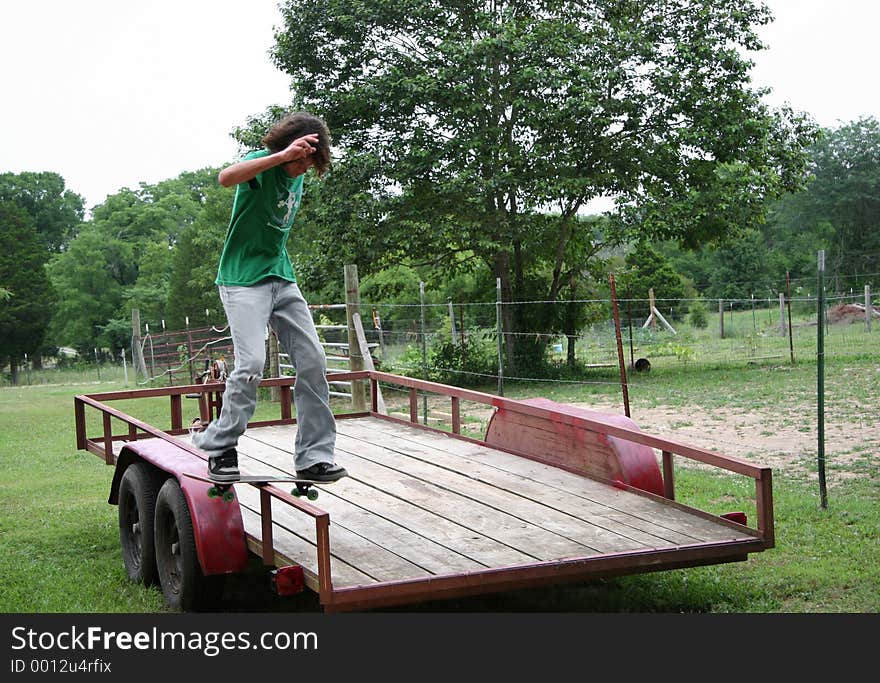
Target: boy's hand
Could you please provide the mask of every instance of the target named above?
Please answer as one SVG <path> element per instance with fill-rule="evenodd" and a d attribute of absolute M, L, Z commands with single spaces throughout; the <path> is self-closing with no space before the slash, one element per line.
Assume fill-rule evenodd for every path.
<path fill-rule="evenodd" d="M 306 157 L 314 152 L 319 140 L 318 134 L 308 134 L 296 139 L 286 148 L 280 153 L 285 162 L 289 162 Z"/>

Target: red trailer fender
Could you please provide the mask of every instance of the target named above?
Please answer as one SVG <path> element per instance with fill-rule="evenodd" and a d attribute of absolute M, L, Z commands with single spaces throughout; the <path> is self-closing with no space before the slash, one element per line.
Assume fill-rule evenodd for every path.
<path fill-rule="evenodd" d="M 623 415 L 602 413 L 559 403 L 542 397 L 520 401 L 525 404 L 552 411 L 546 416 L 501 409 L 494 413 L 487 428 L 485 440 L 490 444 L 570 471 L 599 477 L 612 482 L 617 482 L 659 495 L 664 493 L 662 476 L 654 451 L 649 447 L 605 434 L 599 428 L 595 430 L 585 429 L 565 421 L 564 416 L 589 419 L 638 431 L 638 426 L 629 418 Z"/>
<path fill-rule="evenodd" d="M 176 478 L 185 496 L 191 515 L 198 558 L 204 575 L 235 573 L 245 571 L 248 561 L 248 552 L 241 512 L 237 498 L 226 503 L 221 497 L 210 498 L 208 494 L 211 484 L 184 476 L 187 472 L 207 476 L 205 461 L 163 439 L 146 439 L 127 443 L 122 449 L 117 461 L 108 502 L 114 505 L 118 504 L 119 485 L 126 468 L 133 462 L 140 460 L 146 461 Z"/>

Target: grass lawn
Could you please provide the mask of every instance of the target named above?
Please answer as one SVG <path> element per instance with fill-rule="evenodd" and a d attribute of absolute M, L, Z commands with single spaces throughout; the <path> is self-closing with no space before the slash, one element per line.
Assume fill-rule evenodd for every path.
<path fill-rule="evenodd" d="M 880 399 L 878 363 L 831 358 L 827 370 L 829 425 L 850 425 L 854 437 L 844 459 L 836 450 L 829 460 L 829 508 L 821 510 L 815 480 L 815 453 L 804 456 L 796 473 L 774 467 L 774 494 L 777 547 L 738 563 L 664 572 L 548 589 L 537 589 L 406 608 L 410 611 L 753 612 L 880 612 L 880 463 L 876 409 Z M 121 559 L 116 508 L 106 503 L 113 471 L 93 455 L 75 449 L 73 395 L 124 388 L 120 375 L 105 368 L 101 382 L 0 388 L 0 611 L 17 613 L 74 612 L 164 612 L 161 593 L 128 582 Z M 781 406 L 795 406 L 793 429 L 815 427 L 815 363 L 793 366 L 677 367 L 664 373 L 662 363 L 649 374 L 631 377 L 630 397 L 635 421 L 641 412 L 662 405 L 681 412 L 683 422 L 691 411 L 719 409 L 754 414 L 776 414 Z M 754 521 L 754 490 L 750 480 L 681 467 L 677 472 L 677 494 L 684 502 L 711 511 L 745 510 Z M 505 384 L 505 396 L 519 398 L 538 394 L 564 403 L 618 402 L 619 391 L 612 371 L 595 383 Z M 314 610 L 319 607 L 313 593 L 273 601 L 257 571 L 231 586 L 230 610 Z M 168 427 L 168 402 L 164 399 L 117 406 L 157 426 Z M 760 446 L 750 457 L 763 464 Z"/>

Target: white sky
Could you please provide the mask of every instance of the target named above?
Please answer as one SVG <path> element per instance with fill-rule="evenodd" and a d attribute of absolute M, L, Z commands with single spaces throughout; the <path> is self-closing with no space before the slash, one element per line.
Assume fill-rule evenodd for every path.
<path fill-rule="evenodd" d="M 3 0 L 0 20 L 0 89 L 5 99 L 0 111 L 0 172 L 55 171 L 64 177 L 68 188 L 84 196 L 89 209 L 124 187 L 135 188 L 207 166 L 220 166 L 235 159 L 237 148 L 228 133 L 271 104 L 288 104 L 288 77 L 273 66 L 268 56 L 280 18 L 276 0 Z M 777 20 L 759 33 L 770 49 L 755 55 L 754 84 L 774 88 L 768 102 L 775 106 L 788 102 L 796 110 L 809 112 L 821 126 L 834 127 L 868 115 L 880 119 L 877 36 L 880 17 L 879 0 L 767 0 Z"/>

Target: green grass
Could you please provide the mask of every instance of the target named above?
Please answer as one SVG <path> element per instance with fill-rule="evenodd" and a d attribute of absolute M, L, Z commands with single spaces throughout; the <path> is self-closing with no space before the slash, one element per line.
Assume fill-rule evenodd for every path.
<path fill-rule="evenodd" d="M 743 562 L 617 578 L 573 586 L 563 586 L 412 606 L 406 610 L 652 612 L 879 612 L 880 599 L 880 457 L 858 428 L 859 414 L 875 413 L 880 397 L 877 357 L 870 362 L 831 358 L 827 371 L 827 403 L 835 421 L 850 421 L 856 431 L 851 449 L 860 456 L 839 471 L 832 468 L 828 510 L 820 509 L 815 483 L 774 470 L 776 546 Z M 0 609 L 4 612 L 164 612 L 161 593 L 128 582 L 122 565 L 115 507 L 106 503 L 113 471 L 92 455 L 75 449 L 73 395 L 124 388 L 115 377 L 113 382 L 0 388 Z M 721 407 L 750 411 L 773 411 L 790 402 L 809 403 L 815 399 L 815 365 L 807 362 L 796 365 L 658 368 L 631 378 L 631 398 L 635 416 L 640 407 L 654 405 Z M 677 495 L 686 503 L 715 512 L 743 510 L 754 523 L 754 488 L 750 480 L 736 476 L 719 476 L 682 467 L 677 472 Z M 596 383 L 505 384 L 505 396 L 545 396 L 561 402 L 589 402 L 591 397 L 620 398 L 615 373 L 609 372 Z M 257 610 L 313 610 L 318 608 L 312 593 L 277 601 L 268 600 L 258 571 L 238 584 L 241 595 L 228 609 Z M 120 408 L 159 427 L 168 427 L 168 399 L 117 403 Z M 277 406 L 260 405 L 260 416 L 277 415 Z M 806 425 L 814 418 L 809 406 L 802 409 Z M 98 427 L 93 418 L 90 433 Z"/>

